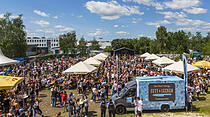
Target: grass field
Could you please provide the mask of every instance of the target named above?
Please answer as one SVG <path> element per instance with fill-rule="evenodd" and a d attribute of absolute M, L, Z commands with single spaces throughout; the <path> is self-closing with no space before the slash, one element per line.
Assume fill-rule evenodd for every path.
<path fill-rule="evenodd" d="M 158 111 L 148 112 L 143 112 L 143 116 L 146 117 L 153 117 L 157 116 L 162 117 L 198 117 L 198 116 L 203 117 L 210 117 L 210 94 L 206 94 L 208 95 L 201 95 L 200 101 L 193 101 L 194 109 L 194 111 L 192 112 L 185 112 L 185 110 L 182 110 L 174 111 L 166 113 L 162 113 Z M 52 108 L 51 105 L 51 100 L 50 98 L 51 94 L 50 90 L 47 90 L 47 89 L 40 92 L 41 106 L 40 104 L 41 110 L 42 110 L 44 115 L 50 117 L 55 117 L 57 112 L 63 112 L 63 108 L 58 107 L 56 108 Z M 89 117 L 100 117 L 100 110 L 99 103 L 89 102 Z M 133 112 L 129 112 L 129 113 L 122 115 L 116 115 L 116 117 L 133 117 L 135 116 Z M 67 93 L 72 92 L 74 93 L 76 97 L 78 97 L 77 92 L 76 90 L 71 90 Z M 68 113 L 62 113 L 62 117 L 68 117 Z M 91 95 L 88 95 L 89 100 L 90 99 Z M 108 117 L 108 111 L 107 113 L 107 117 Z"/>

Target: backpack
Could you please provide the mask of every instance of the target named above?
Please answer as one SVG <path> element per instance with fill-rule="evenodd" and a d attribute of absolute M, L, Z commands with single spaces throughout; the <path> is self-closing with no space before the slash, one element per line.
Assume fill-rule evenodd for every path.
<path fill-rule="evenodd" d="M 104 101 L 102 101 L 101 104 L 101 109 L 106 109 L 106 105 Z"/>
<path fill-rule="evenodd" d="M 113 102 L 110 102 L 108 108 L 110 110 L 114 110 L 114 106 Z"/>

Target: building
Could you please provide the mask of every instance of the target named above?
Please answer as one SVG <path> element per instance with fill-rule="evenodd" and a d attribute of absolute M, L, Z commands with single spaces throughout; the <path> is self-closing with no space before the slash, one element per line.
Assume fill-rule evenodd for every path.
<path fill-rule="evenodd" d="M 53 54 L 58 53 L 60 52 L 58 52 L 59 50 L 59 38 L 53 38 L 39 37 L 33 36 L 35 37 L 27 37 L 26 41 L 29 49 L 28 48 L 27 55 L 27 56 L 31 56 L 31 50 L 36 50 L 36 54 L 46 54 L 50 52 L 55 53 Z"/>

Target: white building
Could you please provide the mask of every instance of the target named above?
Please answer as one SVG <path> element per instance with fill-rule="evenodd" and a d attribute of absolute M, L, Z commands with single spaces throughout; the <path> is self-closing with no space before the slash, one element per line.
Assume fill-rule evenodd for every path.
<path fill-rule="evenodd" d="M 38 37 L 27 37 L 27 41 L 26 39 L 27 43 L 27 45 L 37 45 L 38 48 L 47 47 L 50 49 L 57 47 L 59 47 L 59 38 L 52 38 Z"/>
<path fill-rule="evenodd" d="M 54 53 L 55 55 L 55 53 L 59 53 L 59 38 L 53 38 L 39 37 L 33 36 L 35 37 L 27 37 L 26 40 L 28 47 L 31 46 L 35 46 L 36 48 L 36 54 L 41 54 L 39 53 L 46 54 L 50 51 Z M 34 50 L 33 49 L 29 49 L 29 52 L 30 53 L 30 51 Z M 29 55 L 31 55 L 29 54 L 27 54 Z"/>

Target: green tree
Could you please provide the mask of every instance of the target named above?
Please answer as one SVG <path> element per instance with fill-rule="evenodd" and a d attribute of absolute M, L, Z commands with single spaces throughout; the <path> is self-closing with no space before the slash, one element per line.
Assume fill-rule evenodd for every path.
<path fill-rule="evenodd" d="M 105 48 L 104 51 L 105 52 L 111 52 L 112 51 L 112 47 L 110 46 L 109 46 Z"/>
<path fill-rule="evenodd" d="M 63 52 L 65 54 L 69 54 L 67 53 L 71 52 L 71 54 L 75 54 L 76 53 L 77 41 L 76 36 L 76 32 L 74 31 L 70 32 L 69 32 L 65 34 L 61 35 L 60 35 L 59 39 L 60 38 L 59 42 L 60 46 L 60 48 Z"/>
<path fill-rule="evenodd" d="M 210 55 L 210 39 L 208 42 L 203 48 L 202 54 L 206 55 Z"/>
<path fill-rule="evenodd" d="M 91 42 L 91 44 L 90 49 L 93 50 L 99 50 L 100 48 L 100 46 L 97 40 L 94 38 Z"/>
<path fill-rule="evenodd" d="M 0 48 L 1 48 L 3 53 L 7 56 L 12 58 L 17 57 L 25 57 L 27 48 L 26 39 L 26 32 L 24 31 L 25 27 L 23 23 L 22 16 L 22 15 L 17 16 L 19 17 L 13 18 L 9 17 L 12 15 L 10 13 L 6 13 L 3 18 L 0 18 Z"/>
<path fill-rule="evenodd" d="M 80 53 L 80 56 L 86 56 L 87 54 L 87 50 L 88 46 L 87 48 L 87 43 L 84 38 L 83 36 L 79 41 L 79 44 L 77 48 Z"/>
<path fill-rule="evenodd" d="M 158 43 L 156 44 L 160 44 L 159 48 L 160 46 L 160 50 L 163 54 L 164 53 L 167 51 L 167 47 L 168 41 L 167 40 L 168 38 L 166 37 L 168 36 L 167 33 L 168 35 L 167 30 L 164 26 L 160 26 L 160 28 L 159 26 L 156 32 L 156 36 Z"/>

